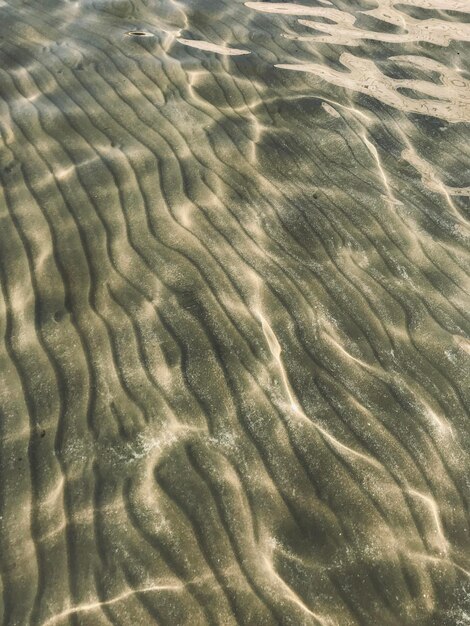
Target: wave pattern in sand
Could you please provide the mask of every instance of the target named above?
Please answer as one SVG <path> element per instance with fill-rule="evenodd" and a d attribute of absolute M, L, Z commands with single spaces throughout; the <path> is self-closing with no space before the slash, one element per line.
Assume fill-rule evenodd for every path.
<path fill-rule="evenodd" d="M 469 468 L 469 314 L 470 82 L 468 50 L 470 10 L 465 0 L 313 0 L 300 4 L 219 0 L 3 0 L 0 5 L 0 338 L 0 611 L 4 626 L 200 626 L 339 626 L 456 625 L 470 623 Z"/>

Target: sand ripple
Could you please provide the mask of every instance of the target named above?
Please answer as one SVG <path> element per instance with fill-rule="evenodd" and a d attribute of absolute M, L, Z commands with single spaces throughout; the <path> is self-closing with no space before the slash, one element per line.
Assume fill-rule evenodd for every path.
<path fill-rule="evenodd" d="M 4 626 L 233 626 L 454 626 L 470 623 L 469 423 L 470 355 L 470 140 L 469 5 L 467 0 L 312 0 L 305 4 L 216 0 L 4 0 L 0 6 L 0 617 Z"/>

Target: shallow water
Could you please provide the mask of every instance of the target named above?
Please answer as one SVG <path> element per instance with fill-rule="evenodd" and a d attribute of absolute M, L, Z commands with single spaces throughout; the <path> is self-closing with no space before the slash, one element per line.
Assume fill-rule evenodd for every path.
<path fill-rule="evenodd" d="M 222 0 L 84 0 L 31 2 L 0 0 L 0 327 L 0 608 L 4 626 L 215 625 L 456 626 L 470 624 L 469 230 L 470 204 L 470 5 L 467 0 L 304 0 L 303 4 Z"/>

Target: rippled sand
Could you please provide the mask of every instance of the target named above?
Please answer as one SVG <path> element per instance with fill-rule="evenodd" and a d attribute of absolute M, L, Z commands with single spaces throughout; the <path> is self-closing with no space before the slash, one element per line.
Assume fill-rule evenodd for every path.
<path fill-rule="evenodd" d="M 469 220 L 470 216 L 470 3 L 466 0 L 304 0 L 304 4 L 226 0 L 1 0 L 0 5 L 0 360 L 0 612 L 4 626 L 272 626 L 457 626 L 470 624 Z"/>

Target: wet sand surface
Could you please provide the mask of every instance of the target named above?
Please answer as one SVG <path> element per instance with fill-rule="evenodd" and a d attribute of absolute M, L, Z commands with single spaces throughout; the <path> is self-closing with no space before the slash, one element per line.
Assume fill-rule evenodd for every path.
<path fill-rule="evenodd" d="M 469 220 L 470 216 L 470 3 L 464 0 L 305 0 L 303 4 L 224 0 L 0 0 L 0 616 L 4 626 L 236 626 L 456 626 L 470 624 Z"/>

